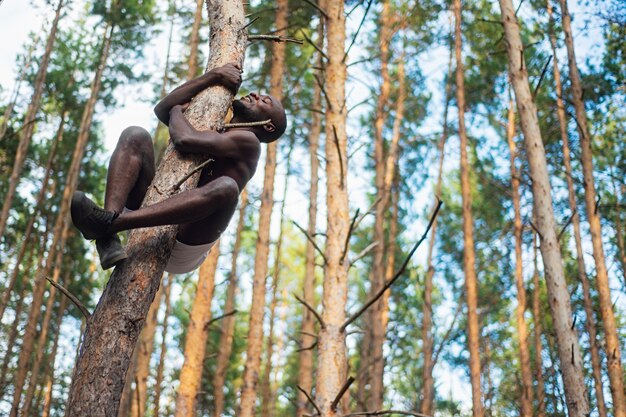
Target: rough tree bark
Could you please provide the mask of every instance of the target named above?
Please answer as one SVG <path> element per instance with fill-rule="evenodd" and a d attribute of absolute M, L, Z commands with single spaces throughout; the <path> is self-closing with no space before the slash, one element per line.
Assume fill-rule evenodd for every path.
<path fill-rule="evenodd" d="M 327 41 L 326 90 L 328 102 L 326 113 L 326 143 L 325 147 L 326 169 L 327 236 L 325 252 L 326 261 L 324 274 L 322 318 L 324 322 L 319 334 L 318 345 L 318 364 L 315 400 L 321 411 L 320 417 L 334 417 L 343 415 L 341 404 L 334 410 L 331 406 L 346 380 L 346 352 L 344 323 L 346 316 L 346 308 L 348 284 L 348 263 L 342 259 L 342 253 L 347 238 L 350 221 L 348 200 L 347 173 L 348 168 L 347 147 L 345 92 L 346 70 L 345 57 L 345 18 L 343 2 L 328 2 L 326 6 Z"/>
<path fill-rule="evenodd" d="M 540 299 L 541 289 L 539 279 L 537 246 L 536 237 L 536 233 L 533 233 L 533 261 L 534 265 L 533 280 L 533 311 L 534 333 L 535 357 L 535 375 L 537 382 L 536 394 L 537 402 L 537 417 L 545 417 L 545 390 L 543 374 L 542 342 L 541 338 L 542 334 Z"/>
<path fill-rule="evenodd" d="M 40 104 L 48 68 L 49 61 L 56 38 L 58 23 L 60 19 L 64 0 L 59 0 L 56 10 L 55 17 L 48 37 L 44 54 L 41 60 L 35 81 L 34 92 L 27 110 L 16 153 L 13 168 L 9 180 L 9 185 L 5 197 L 0 215 L 0 237 L 4 234 L 9 212 L 25 161 L 28 149 L 35 127 L 37 114 Z"/>
<path fill-rule="evenodd" d="M 594 384 L 599 417 L 607 417 L 607 411 L 604 397 L 601 370 L 601 362 L 597 340 L 596 323 L 593 304 L 590 291 L 590 283 L 587 276 L 581 237 L 580 222 L 577 205 L 572 172 L 569 142 L 569 136 L 565 109 L 563 99 L 563 93 L 557 53 L 557 42 L 554 30 L 552 17 L 553 13 L 552 4 L 548 0 L 547 5 L 548 16 L 550 20 L 549 35 L 551 45 L 553 61 L 553 70 L 556 93 L 557 114 L 559 122 L 566 182 L 567 182 L 569 207 L 572 214 L 572 224 L 575 241 L 578 272 L 578 277 L 582 285 L 583 293 L 583 302 L 585 313 L 585 326 L 590 339 L 590 351 Z"/>
<path fill-rule="evenodd" d="M 260 370 L 263 341 L 263 325 L 269 253 L 270 227 L 274 200 L 274 181 L 276 168 L 277 142 L 273 142 L 267 146 L 261 206 L 259 212 L 259 225 L 255 252 L 252 302 L 249 317 L 248 342 L 238 416 L 243 417 L 251 417 L 255 415 L 255 408 L 258 377 Z M 283 78 L 285 63 L 285 42 L 273 42 L 272 47 L 272 64 L 270 72 L 270 94 L 279 100 L 283 98 Z M 276 35 L 284 35 L 287 27 L 288 9 L 288 0 L 277 0 L 277 6 L 274 26 Z"/>
<path fill-rule="evenodd" d="M 516 121 L 513 98 L 509 98 L 508 116 L 506 132 L 510 155 L 511 188 L 514 211 L 515 268 L 515 278 L 517 293 L 516 320 L 519 345 L 520 366 L 522 379 L 521 399 L 520 404 L 522 417 L 532 417 L 533 393 L 532 373 L 530 363 L 530 355 L 528 347 L 528 334 L 527 325 L 524 317 L 526 305 L 526 290 L 524 284 L 522 257 L 522 225 L 520 195 L 520 172 L 517 168 L 515 162 L 517 155 L 517 149 L 515 141 L 515 125 Z"/>
<path fill-rule="evenodd" d="M 465 96 L 464 71 L 462 57 L 462 38 L 461 27 L 462 21 L 461 0 L 454 0 L 455 30 L 456 84 L 456 94 L 458 109 L 458 116 L 460 144 L 460 169 L 462 197 L 463 226 L 464 243 L 463 260 L 465 279 L 465 292 L 467 307 L 468 321 L 467 338 L 470 355 L 469 366 L 472 391 L 473 417 L 484 417 L 481 387 L 481 370 L 479 346 L 480 331 L 477 310 L 477 300 L 478 296 L 477 279 L 475 268 L 475 252 L 473 234 L 473 223 L 471 207 L 472 202 L 471 197 L 470 170 L 468 162 L 467 148 L 468 144 L 465 122 Z"/>
<path fill-rule="evenodd" d="M 198 59 L 199 37 L 200 26 L 202 21 L 202 16 L 203 6 L 205 2 L 204 0 L 196 0 L 196 10 L 194 16 L 194 20 L 190 37 L 190 53 L 188 63 L 187 81 L 195 78 L 198 74 Z"/>
<path fill-rule="evenodd" d="M 210 328 L 209 323 L 211 319 L 211 303 L 213 298 L 215 283 L 215 277 L 219 255 L 219 240 L 211 250 L 207 258 L 200 267 L 196 293 L 193 303 L 185 340 L 184 361 L 179 378 L 180 382 L 177 395 L 175 417 L 191 417 L 196 415 L 197 400 L 201 385 L 206 353 L 206 347 Z"/>
<path fill-rule="evenodd" d="M 553 320 L 557 341 L 560 363 L 567 400 L 570 417 L 581 417 L 589 414 L 578 339 L 572 323 L 570 300 L 564 273 L 552 203 L 551 191 L 544 148 L 537 118 L 537 111 L 530 89 L 527 70 L 524 59 L 519 27 L 511 0 L 499 0 L 501 8 L 508 57 L 511 83 L 514 88 L 521 127 L 523 132 L 531 179 L 536 227 L 540 236 L 540 244 Z"/>
<path fill-rule="evenodd" d="M 220 339 L 216 361 L 216 367 L 213 379 L 214 395 L 214 417 L 222 417 L 224 406 L 224 386 L 232 348 L 235 325 L 235 315 L 230 315 L 222 320 L 220 331 Z M 242 235 L 245 224 L 245 213 L 248 202 L 248 197 L 247 192 L 244 188 L 240 200 L 239 217 L 236 232 L 235 240 L 231 256 L 231 270 L 229 276 L 229 280 L 223 313 L 227 314 L 234 311 L 235 305 L 235 297 L 238 286 L 237 261 L 241 245 Z"/>
<path fill-rule="evenodd" d="M 171 291 L 173 284 L 173 279 L 174 275 L 168 274 L 167 282 L 163 285 L 165 286 L 164 295 L 165 310 L 162 325 L 161 341 L 159 359 L 155 380 L 154 399 L 154 406 L 153 417 L 159 417 L 160 407 L 160 402 L 162 387 L 161 389 L 164 373 L 165 359 L 167 351 L 168 320 L 171 313 Z"/>
<path fill-rule="evenodd" d="M 586 111 L 584 106 L 582 86 L 576 60 L 570 16 L 567 5 L 567 0 L 560 0 L 562 21 L 568 55 L 568 62 L 572 95 L 572 100 L 575 110 L 580 142 L 580 151 L 582 164 L 585 204 L 591 238 L 596 270 L 596 278 L 600 303 L 600 311 L 605 332 L 605 347 L 610 387 L 613 400 L 613 413 L 615 417 L 626 417 L 626 396 L 624 384 L 624 375 L 621 360 L 620 344 L 617 332 L 617 326 L 614 315 L 602 239 L 601 217 L 597 206 L 595 184 L 593 169 L 593 158 L 591 144 L 591 137 L 589 132 Z"/>
<path fill-rule="evenodd" d="M 93 416 L 110 416 L 116 414 L 127 368 L 142 325 L 155 294 L 175 240 L 177 229 L 174 225 L 136 230 L 131 232 L 126 249 L 130 258 L 115 269 L 94 312 L 89 321 L 71 385 L 66 415 L 70 417 Z M 243 3 L 212 0 L 209 6 L 209 17 L 211 25 L 209 69 L 232 62 L 242 65 L 247 37 L 244 27 Z M 164 156 L 143 204 L 150 205 L 162 200 L 170 193 L 174 193 L 173 187 L 198 164 L 206 160 L 202 156 L 179 155 L 170 144 Z M 199 130 L 220 126 L 232 101 L 232 94 L 220 86 L 214 86 L 199 94 L 192 102 L 185 114 L 192 125 Z M 181 191 L 191 188 L 197 184 L 199 173 L 195 173 L 180 187 Z"/>
<path fill-rule="evenodd" d="M 422 349 L 424 357 L 424 361 L 422 375 L 423 393 L 420 408 L 420 413 L 430 416 L 434 414 L 434 399 L 435 395 L 433 373 L 434 364 L 433 355 L 433 349 L 434 341 L 432 319 L 432 302 L 433 280 L 435 271 L 433 263 L 433 254 L 436 241 L 436 234 L 438 221 L 436 217 L 432 225 L 427 255 L 427 269 L 424 281 L 422 315 L 423 313 L 422 326 Z M 448 113 L 452 90 L 452 62 L 453 46 L 451 43 L 448 66 L 448 70 L 445 87 L 445 98 L 442 131 L 438 146 L 439 156 L 438 174 L 435 189 L 435 196 L 434 207 L 438 203 L 437 199 L 440 198 L 442 188 L 443 166 L 445 155 L 445 146 L 448 136 Z"/>
<path fill-rule="evenodd" d="M 319 141 L 322 125 L 322 115 L 316 111 L 311 111 L 311 127 L 307 138 L 309 146 L 310 172 L 309 204 L 307 233 L 311 236 L 315 236 L 317 224 L 317 209 L 319 172 L 319 161 L 317 153 L 319 148 Z M 315 324 L 312 312 L 302 307 L 301 347 L 302 349 L 299 354 L 298 385 L 307 392 L 311 392 L 313 385 L 313 363 L 314 349 L 307 349 L 315 344 L 316 340 L 314 335 L 315 329 Z M 305 274 L 303 286 L 303 300 L 312 306 L 316 306 L 315 297 L 316 268 L 315 261 L 316 253 L 313 244 L 307 239 L 305 254 Z M 298 391 L 296 417 L 302 417 L 307 411 L 307 399 L 303 392 Z M 322 106 L 321 87 L 315 82 L 313 89 L 312 107 L 321 110 Z M 317 43 L 322 49 L 324 44 L 324 17 L 320 13 Z M 318 53 L 317 62 L 317 67 L 321 68 L 323 63 L 322 55 Z M 324 0 L 318 2 L 319 7 L 324 8 Z"/>

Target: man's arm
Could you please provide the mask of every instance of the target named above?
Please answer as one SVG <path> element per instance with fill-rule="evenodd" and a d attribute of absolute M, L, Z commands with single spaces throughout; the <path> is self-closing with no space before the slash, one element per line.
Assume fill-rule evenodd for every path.
<path fill-rule="evenodd" d="M 260 153 L 260 143 L 256 136 L 251 132 L 243 130 L 233 130 L 222 133 L 213 130 L 199 131 L 192 127 L 183 115 L 181 105 L 174 106 L 170 112 L 169 125 L 170 138 L 178 151 L 192 153 L 207 154 L 217 157 L 225 157 L 233 159 L 244 160 L 253 159 L 258 160 Z"/>
<path fill-rule="evenodd" d="M 161 100 L 156 106 L 154 111 L 159 120 L 168 126 L 170 118 L 170 111 L 174 106 L 187 104 L 199 93 L 210 86 L 217 85 L 222 85 L 235 95 L 241 83 L 241 71 L 238 66 L 231 64 L 213 69 L 199 77 L 189 81 L 176 88 Z"/>

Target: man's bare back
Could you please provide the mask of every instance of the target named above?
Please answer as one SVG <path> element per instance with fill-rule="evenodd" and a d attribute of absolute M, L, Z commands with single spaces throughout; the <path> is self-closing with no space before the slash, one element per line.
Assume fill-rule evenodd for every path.
<path fill-rule="evenodd" d="M 180 86 L 165 97 L 155 108 L 156 116 L 168 126 L 172 142 L 179 152 L 203 154 L 215 160 L 202 172 L 197 189 L 185 191 L 151 206 L 139 208 L 154 174 L 154 157 L 151 138 L 147 131 L 138 127 L 127 128 L 122 133 L 109 165 L 104 209 L 99 208 L 81 192 L 75 193 L 72 203 L 72 220 L 86 239 L 95 239 L 103 268 L 108 269 L 127 257 L 116 233 L 127 229 L 173 224 L 179 225 L 177 244 L 206 256 L 205 249 L 217 240 L 226 227 L 235 210 L 239 194 L 256 171 L 260 152 L 260 142 L 268 143 L 280 137 L 286 128 L 286 118 L 281 103 L 270 96 L 263 96 L 253 93 L 233 102 L 233 123 L 272 120 L 263 126 L 234 128 L 221 133 L 214 130 L 200 131 L 193 128 L 183 116 L 183 110 L 197 93 L 212 85 L 222 85 L 236 93 L 241 82 L 241 71 L 236 65 L 228 64 Z M 191 269 L 199 266 L 194 262 Z"/>

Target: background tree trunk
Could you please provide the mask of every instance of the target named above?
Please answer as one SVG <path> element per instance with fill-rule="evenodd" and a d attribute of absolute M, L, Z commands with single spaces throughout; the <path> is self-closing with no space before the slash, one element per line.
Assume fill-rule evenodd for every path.
<path fill-rule="evenodd" d="M 541 250 L 549 295 L 549 299 L 557 341 L 560 363 L 567 400 L 570 417 L 581 417 L 587 415 L 589 411 L 584 383 L 579 343 L 572 323 L 570 301 L 564 274 L 559 244 L 557 239 L 551 192 L 545 154 L 537 117 L 537 111 L 530 90 L 527 71 L 523 55 L 523 48 L 516 16 L 511 0 L 500 0 L 509 64 L 510 77 L 515 93 L 522 131 L 524 136 L 532 183 L 535 216 L 540 237 Z"/>
<path fill-rule="evenodd" d="M 196 293 L 191 312 L 185 340 L 184 361 L 179 377 L 180 383 L 177 396 L 175 417 L 192 417 L 196 415 L 197 398 L 200 391 L 206 353 L 206 348 L 209 332 L 209 323 L 211 319 L 211 304 L 213 297 L 215 282 L 215 275 L 220 254 L 219 247 L 219 241 L 217 241 L 206 259 L 200 267 Z"/>
<path fill-rule="evenodd" d="M 190 37 L 190 53 L 188 63 L 187 80 L 190 80 L 194 78 L 198 75 L 198 59 L 199 37 L 200 26 L 202 21 L 202 12 L 205 1 L 203 0 L 196 0 L 196 10 L 194 16 L 194 20 Z"/>
<path fill-rule="evenodd" d="M 173 284 L 174 275 L 168 274 L 168 278 L 166 283 L 164 293 L 165 301 L 165 310 L 162 325 L 162 331 L 161 335 L 162 339 L 160 348 L 159 363 L 157 369 L 155 380 L 154 399 L 154 406 L 153 417 L 159 417 L 160 407 L 160 402 L 164 372 L 164 368 L 167 349 L 168 325 L 168 319 L 171 313 L 171 291 Z"/>
<path fill-rule="evenodd" d="M 483 417 L 484 413 L 482 401 L 481 382 L 481 370 L 479 346 L 480 331 L 477 310 L 477 300 L 478 296 L 477 279 L 475 268 L 475 250 L 474 246 L 470 173 L 467 152 L 468 143 L 465 122 L 465 96 L 464 73 L 462 57 L 462 41 L 461 26 L 462 22 L 461 5 L 461 0 L 454 0 L 455 28 L 456 85 L 456 93 L 459 117 L 460 159 L 464 244 L 463 259 L 465 282 L 465 293 L 467 305 L 468 325 L 467 333 L 468 349 L 470 353 L 470 376 L 472 391 L 473 417 Z"/>
<path fill-rule="evenodd" d="M 534 264 L 533 281 L 533 311 L 534 333 L 535 355 L 535 375 L 537 382 L 536 394 L 537 402 L 537 417 L 545 417 L 545 390 L 543 374 L 542 342 L 541 337 L 542 333 L 540 299 L 541 287 L 540 287 L 538 267 L 538 256 L 537 251 L 538 245 L 536 239 L 536 233 L 533 232 L 533 260 Z"/>
<path fill-rule="evenodd" d="M 259 217 L 258 235 L 255 250 L 253 289 L 252 301 L 249 318 L 248 342 L 238 416 L 243 417 L 251 417 L 255 415 L 256 387 L 260 370 L 261 354 L 263 343 L 263 323 L 266 289 L 266 279 L 268 268 L 271 215 L 274 203 L 274 181 L 276 168 L 277 142 L 271 142 L 267 147 L 263 187 Z M 283 77 L 285 65 L 285 42 L 273 42 L 272 47 L 272 66 L 270 72 L 270 94 L 279 100 L 283 98 Z M 284 35 L 287 26 L 288 0 L 277 0 L 277 7 L 275 19 L 275 35 Z"/>
<path fill-rule="evenodd" d="M 593 157 L 585 107 L 583 101 L 583 93 L 574 50 L 571 20 L 567 6 L 567 0 L 560 0 L 562 21 L 568 55 L 569 70 L 572 94 L 572 100 L 575 110 L 580 141 L 585 203 L 596 269 L 596 277 L 600 302 L 600 310 L 604 328 L 608 372 L 613 402 L 613 413 L 615 417 L 626 417 L 626 395 L 624 389 L 624 375 L 621 360 L 620 348 L 613 308 L 602 240 L 601 218 L 596 201 L 596 194 L 593 170 Z"/>
<path fill-rule="evenodd" d="M 97 307 L 88 324 L 75 370 L 66 411 L 68 417 L 78 417 L 89 415 L 96 417 L 116 414 L 127 368 L 142 325 L 155 294 L 175 240 L 177 229 L 174 225 L 136 230 L 131 232 L 126 249 L 129 256 L 128 260 L 116 268 L 108 283 Z M 213 0 L 209 5 L 209 17 L 211 24 L 209 69 L 232 62 L 242 65 L 247 37 L 244 27 L 243 3 Z M 186 117 L 196 129 L 207 129 L 222 124 L 233 97 L 224 87 L 214 86 L 197 95 L 185 113 Z M 167 197 L 160 193 L 170 192 L 178 181 L 204 159 L 199 156 L 179 155 L 170 144 L 164 156 L 143 204 L 150 205 Z M 181 191 L 195 187 L 200 176 L 196 172 L 181 187 Z"/>

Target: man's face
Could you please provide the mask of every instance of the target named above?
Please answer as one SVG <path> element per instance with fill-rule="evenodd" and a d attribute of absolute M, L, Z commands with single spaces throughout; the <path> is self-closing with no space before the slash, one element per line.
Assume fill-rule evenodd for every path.
<path fill-rule="evenodd" d="M 233 108 L 234 116 L 238 119 L 247 122 L 263 121 L 273 117 L 278 111 L 282 112 L 282 106 L 279 101 L 269 95 L 260 95 L 255 92 L 253 92 L 233 102 Z"/>

